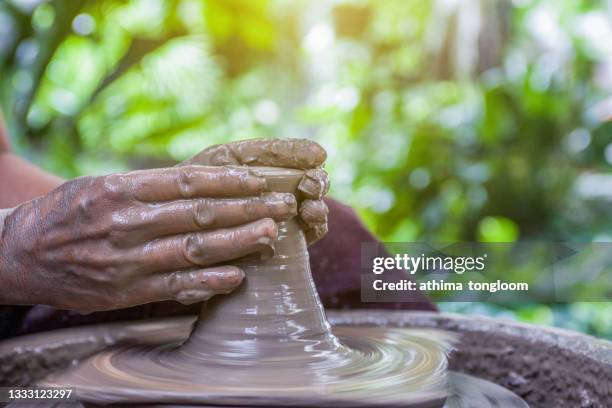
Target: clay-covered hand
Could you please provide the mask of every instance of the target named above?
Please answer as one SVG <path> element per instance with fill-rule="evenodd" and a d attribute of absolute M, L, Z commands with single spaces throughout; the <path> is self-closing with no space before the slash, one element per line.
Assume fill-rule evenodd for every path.
<path fill-rule="evenodd" d="M 185 303 L 201 302 L 218 293 L 228 293 L 241 283 L 245 273 L 234 266 L 217 266 L 248 254 L 257 253 L 271 256 L 277 233 L 276 222 L 295 216 L 298 210 L 293 194 L 265 193 L 267 182 L 244 167 L 228 166 L 220 167 L 191 165 L 177 168 L 140 171 L 97 177 L 85 177 L 69 181 L 47 195 L 0 213 L 0 268 L 0 304 L 45 304 L 59 308 L 88 312 L 121 308 L 157 301 L 172 299 Z"/>
<path fill-rule="evenodd" d="M 301 194 L 300 201 L 299 218 L 304 228 L 306 239 L 310 245 L 322 238 L 327 232 L 327 224 L 328 208 L 322 199 L 328 191 L 329 185 L 327 174 L 322 168 L 327 156 L 326 151 L 318 143 L 305 139 L 252 139 L 208 147 L 200 153 L 180 165 L 194 164 L 215 166 L 232 165 L 264 166 L 292 168 L 305 170 L 305 175 L 298 188 Z"/>

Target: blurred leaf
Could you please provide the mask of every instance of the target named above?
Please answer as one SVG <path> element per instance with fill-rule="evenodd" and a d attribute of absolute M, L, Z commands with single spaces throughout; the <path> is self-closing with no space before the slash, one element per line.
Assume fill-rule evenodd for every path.
<path fill-rule="evenodd" d="M 479 242 L 512 242 L 516 241 L 519 235 L 519 230 L 515 223 L 512 220 L 502 217 L 489 216 L 482 219 L 479 224 L 478 228 Z"/>

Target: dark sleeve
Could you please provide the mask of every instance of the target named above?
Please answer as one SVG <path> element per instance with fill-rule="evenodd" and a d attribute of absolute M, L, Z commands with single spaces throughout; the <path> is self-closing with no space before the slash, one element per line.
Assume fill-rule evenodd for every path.
<path fill-rule="evenodd" d="M 361 261 L 361 243 L 379 242 L 365 227 L 351 208 L 333 199 L 325 199 L 330 211 L 328 223 L 329 233 L 309 249 L 312 273 L 317 289 L 322 301 L 326 308 L 341 309 L 370 308 L 436 311 L 434 304 L 421 292 L 412 292 L 407 302 L 382 303 L 361 303 L 361 279 L 360 275 Z M 379 256 L 389 256 L 386 252 Z M 411 279 L 408 275 L 404 279 Z"/>

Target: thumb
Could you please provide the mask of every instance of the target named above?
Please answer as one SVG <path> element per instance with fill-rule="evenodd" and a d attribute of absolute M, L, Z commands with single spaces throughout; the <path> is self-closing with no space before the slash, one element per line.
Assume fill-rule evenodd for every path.
<path fill-rule="evenodd" d="M 212 146 L 207 148 L 192 158 L 180 164 L 182 165 L 191 164 L 219 166 L 230 165 L 268 166 L 301 169 L 311 169 L 319 167 L 324 163 L 327 157 L 326 151 L 316 142 L 306 139 L 286 139 L 282 138 L 268 139 L 261 138 L 234 142 L 226 144 Z"/>

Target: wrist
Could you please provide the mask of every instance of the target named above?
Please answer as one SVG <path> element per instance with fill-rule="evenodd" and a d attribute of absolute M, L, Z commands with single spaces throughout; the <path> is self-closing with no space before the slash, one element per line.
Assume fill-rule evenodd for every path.
<path fill-rule="evenodd" d="M 0 209 L 0 304 L 10 304 L 14 305 L 21 304 L 28 304 L 29 300 L 25 293 L 24 288 L 21 269 L 18 265 L 15 259 L 16 257 L 12 255 L 10 244 L 11 239 L 8 235 L 10 217 L 14 209 Z"/>

